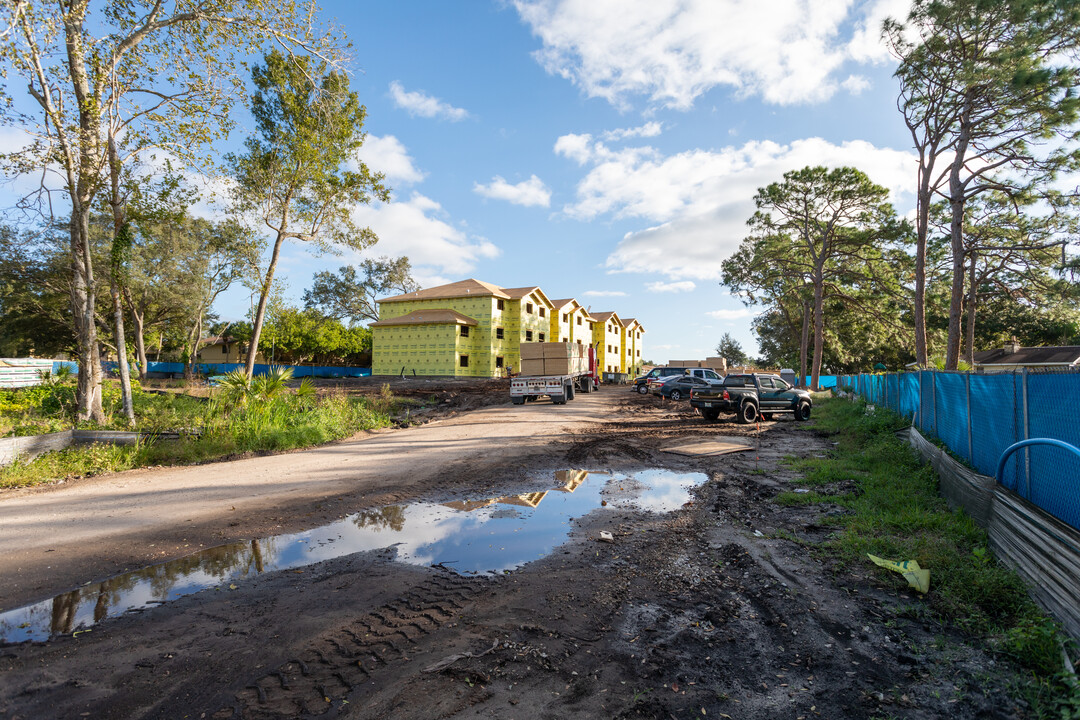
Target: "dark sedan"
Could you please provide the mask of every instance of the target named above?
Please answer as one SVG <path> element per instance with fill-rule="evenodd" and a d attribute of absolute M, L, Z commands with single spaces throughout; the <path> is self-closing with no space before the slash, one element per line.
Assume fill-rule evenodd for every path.
<path fill-rule="evenodd" d="M 722 385 L 722 381 L 713 381 L 689 375 L 681 375 L 670 378 L 657 388 L 656 393 L 666 398 L 677 401 L 690 398 L 690 390 Z"/>

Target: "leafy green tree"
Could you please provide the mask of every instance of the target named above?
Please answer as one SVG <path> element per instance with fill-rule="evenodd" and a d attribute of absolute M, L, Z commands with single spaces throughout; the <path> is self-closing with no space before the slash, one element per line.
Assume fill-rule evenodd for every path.
<path fill-rule="evenodd" d="M 781 265 L 772 262 L 767 254 L 760 252 L 760 244 L 748 239 L 742 243 L 737 251 L 722 264 L 722 284 L 727 286 L 733 294 L 741 296 L 748 305 L 763 305 L 769 308 L 767 321 L 760 314 L 753 324 L 757 327 L 759 321 L 769 323 L 763 326 L 771 330 L 784 326 L 787 339 L 781 343 L 786 348 L 797 337 L 798 362 L 790 364 L 799 368 L 799 386 L 804 385 L 807 374 L 812 300 L 811 287 L 802 279 L 793 276 Z M 782 352 L 777 346 L 774 350 L 767 350 L 764 357 L 773 359 Z M 785 366 L 789 363 L 773 360 L 772 364 Z M 759 341 L 764 339 L 759 332 Z"/>
<path fill-rule="evenodd" d="M 314 363 L 326 365 L 343 365 L 359 363 L 366 356 L 370 356 L 372 344 L 370 329 L 362 326 L 347 327 L 338 320 L 325 317 L 316 310 L 285 307 L 274 312 L 265 326 L 265 336 L 272 344 L 274 361 L 295 364 Z"/>
<path fill-rule="evenodd" d="M 340 267 L 336 274 L 330 271 L 323 271 L 315 274 L 312 288 L 304 292 L 305 307 L 316 309 L 328 317 L 353 323 L 378 320 L 377 300 L 391 293 L 408 293 L 421 288 L 411 277 L 411 266 L 407 256 L 394 259 L 385 256 L 375 260 L 369 259 L 363 260 L 360 269 L 364 277 L 358 277 L 357 269 L 352 266 Z"/>
<path fill-rule="evenodd" d="M 0 357 L 21 357 L 31 353 L 48 356 L 61 352 L 73 352 L 76 344 L 70 321 L 70 302 L 69 293 L 70 271 L 67 258 L 48 234 L 62 232 L 62 228 L 35 232 L 20 232 L 11 227 L 0 225 Z"/>
<path fill-rule="evenodd" d="M 886 188 L 876 185 L 861 171 L 846 166 L 832 170 L 818 166 L 785 173 L 783 181 L 760 189 L 755 196 L 757 211 L 748 222 L 752 234 L 743 242 L 750 267 L 773 267 L 767 287 L 775 287 L 775 273 L 788 277 L 787 287 L 809 286 L 811 290 L 813 349 L 811 385 L 816 390 L 824 351 L 827 299 L 842 299 L 850 309 L 878 315 L 881 293 L 897 292 L 897 278 L 889 273 L 883 258 L 888 245 L 904 238 L 904 226 L 896 221 Z"/>
<path fill-rule="evenodd" d="M 291 0 L 269 3 L 258 0 L 178 0 L 172 4 L 153 0 L 121 0 L 95 5 L 86 0 L 50 3 L 39 0 L 22 0 L 0 4 L 0 59 L 6 75 L 18 79 L 0 86 L 0 124 L 18 127 L 31 135 L 32 141 L 23 149 L 0 156 L 5 176 L 57 170 L 61 191 L 71 208 L 69 230 L 71 315 L 78 344 L 79 377 L 77 393 L 79 419 L 103 420 L 96 298 L 97 286 L 89 220 L 104 191 L 108 192 L 116 148 L 112 140 L 125 135 L 135 148 L 164 147 L 185 162 L 206 161 L 204 151 L 230 128 L 229 108 L 242 96 L 243 80 L 235 71 L 264 41 L 333 58 L 338 37 L 313 29 L 311 8 Z M 26 202 L 36 204 L 46 216 L 51 216 L 53 189 L 43 184 Z M 30 104 L 12 101 L 11 89 L 25 87 Z"/>
<path fill-rule="evenodd" d="M 1004 2 L 997 0 L 917 0 L 904 24 L 887 20 L 884 31 L 901 64 L 897 71 L 902 87 L 899 104 L 920 154 L 917 224 L 917 262 L 924 258 L 932 195 L 939 194 L 949 202 L 952 263 L 946 367 L 954 370 L 960 355 L 965 264 L 963 236 L 967 203 L 982 193 L 995 192 L 1014 197 L 1038 195 L 1049 189 L 1059 173 L 1080 168 L 1080 150 L 1077 146 L 1080 99 L 1074 90 L 1080 82 L 1080 67 L 1075 66 L 1075 52 L 1080 46 L 1080 10 L 1074 2 L 1051 0 Z M 921 337 L 923 267 L 920 261 L 916 279 L 916 340 L 919 363 L 926 363 L 925 339 Z"/>
<path fill-rule="evenodd" d="M 1072 301 L 1077 295 L 1077 286 L 1062 275 L 1061 270 L 1069 262 L 1068 244 L 1080 228 L 1080 222 L 1067 203 L 1049 213 L 1024 206 L 1000 192 L 971 199 L 966 207 L 962 256 L 966 267 L 965 324 L 964 352 L 967 365 L 973 365 L 977 338 L 986 341 L 977 331 L 977 317 L 980 304 L 996 298 L 1005 301 L 997 306 L 1000 312 L 1009 304 L 1019 305 L 1012 314 L 1042 316 L 1053 326 L 1055 314 L 1061 320 L 1060 310 L 1072 309 L 1072 317 L 1077 313 Z"/>
<path fill-rule="evenodd" d="M 719 357 L 724 357 L 732 365 L 747 365 L 749 358 L 742 348 L 741 344 L 728 333 L 725 332 L 716 348 L 716 352 Z"/>
<path fill-rule="evenodd" d="M 332 250 L 335 244 L 360 251 L 378 240 L 372 229 L 357 227 L 351 216 L 353 206 L 374 200 L 389 201 L 389 192 L 382 173 L 373 173 L 355 157 L 365 137 L 362 131 L 366 113 L 343 73 L 327 71 L 326 64 L 309 57 L 288 58 L 275 50 L 264 57 L 264 64 L 253 69 L 254 93 L 251 104 L 257 132 L 245 142 L 245 154 L 228 156 L 237 184 L 236 196 L 240 209 L 255 212 L 274 235 L 272 254 L 259 288 L 261 297 L 253 320 L 253 335 L 246 370 L 251 377 L 265 317 L 267 299 L 273 280 L 282 244 L 288 239 L 311 243 L 321 250 Z M 357 171 L 342 169 L 351 162 L 357 163 Z"/>

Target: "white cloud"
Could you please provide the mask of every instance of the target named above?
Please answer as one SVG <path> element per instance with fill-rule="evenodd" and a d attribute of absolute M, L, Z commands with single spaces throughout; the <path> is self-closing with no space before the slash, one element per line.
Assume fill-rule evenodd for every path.
<path fill-rule="evenodd" d="M 742 309 L 708 311 L 706 315 L 713 318 L 721 320 L 734 320 L 751 317 L 757 314 L 752 310 L 748 308 L 740 308 Z"/>
<path fill-rule="evenodd" d="M 663 293 L 668 292 L 672 293 L 687 292 L 693 291 L 696 287 L 695 283 L 691 281 L 669 282 L 671 283 L 657 282 L 646 283 L 646 289 L 652 292 Z"/>
<path fill-rule="evenodd" d="M 609 141 L 615 141 L 628 138 L 639 137 L 654 137 L 661 134 L 663 127 L 661 122 L 652 121 L 641 126 L 633 128 L 625 128 L 607 131 L 602 134 L 603 139 Z"/>
<path fill-rule="evenodd" d="M 533 56 L 548 73 L 570 80 L 589 97 L 600 97 L 621 108 L 628 106 L 628 96 L 645 95 L 652 104 L 687 110 L 700 95 L 717 86 L 731 86 L 739 96 L 761 96 L 765 102 L 779 105 L 826 101 L 839 87 L 834 75 L 847 60 L 874 61 L 888 57 L 878 39 L 882 19 L 908 0 L 872 0 L 860 4 L 849 0 L 775 0 L 769 3 L 752 0 L 684 0 L 676 4 L 649 0 L 514 0 L 515 8 L 543 45 Z"/>
<path fill-rule="evenodd" d="M 353 219 L 361 225 L 371 227 L 379 237 L 378 243 L 365 253 L 372 255 L 408 256 L 419 279 L 441 278 L 445 275 L 462 276 L 472 271 L 479 260 L 497 257 L 500 253 L 499 248 L 483 238 L 473 237 L 454 227 L 439 216 L 443 214 L 440 204 L 415 191 L 408 200 L 357 206 L 353 211 Z"/>
<path fill-rule="evenodd" d="M 592 154 L 590 146 L 592 139 L 591 134 L 569 134 L 557 138 L 554 148 L 554 152 L 558 155 L 562 155 L 575 161 L 580 165 L 586 163 L 590 158 Z"/>
<path fill-rule="evenodd" d="M 620 291 L 596 291 L 590 290 L 582 293 L 583 296 L 590 297 L 623 297 L 627 295 L 627 293 Z"/>
<path fill-rule="evenodd" d="M 388 181 L 408 184 L 421 182 L 427 175 L 415 167 L 413 159 L 409 154 L 404 144 L 393 135 L 380 136 L 368 134 L 358 154 L 360 160 L 366 164 L 371 170 L 385 173 Z"/>
<path fill-rule="evenodd" d="M 396 106 L 406 110 L 411 115 L 429 118 L 440 117 L 454 121 L 464 120 L 469 117 L 469 113 L 464 109 L 455 107 L 438 99 L 419 91 L 406 91 L 399 82 L 393 81 L 390 85 L 390 94 Z"/>
<path fill-rule="evenodd" d="M 871 83 L 866 77 L 859 75 L 851 75 L 841 83 L 843 88 L 853 95 L 858 95 L 871 87 Z"/>
<path fill-rule="evenodd" d="M 861 18 L 857 23 L 855 31 L 847 47 L 849 57 L 858 62 L 872 62 L 877 63 L 889 61 L 891 57 L 888 49 L 881 39 L 882 23 L 888 17 L 904 22 L 911 9 L 911 0 L 874 0 L 863 5 L 864 11 Z"/>
<path fill-rule="evenodd" d="M 876 147 L 862 140 L 836 144 L 815 137 L 782 144 L 769 141 L 753 141 L 717 150 L 689 150 L 668 157 L 649 147 L 612 150 L 597 141 L 576 144 L 574 152 L 592 166 L 577 186 L 575 202 L 564 207 L 566 215 L 588 221 L 604 215 L 618 219 L 639 218 L 654 224 L 641 230 L 627 233 L 605 263 L 612 272 L 662 273 L 675 280 L 717 280 L 722 261 L 734 251 L 747 233 L 745 222 L 754 213 L 753 197 L 758 189 L 781 179 L 785 172 L 810 165 L 855 166 L 866 172 L 873 181 L 888 188 L 902 213 L 916 163 L 911 153 Z"/>
<path fill-rule="evenodd" d="M 550 207 L 551 192 L 534 173 L 529 179 L 513 185 L 500 176 L 495 176 L 490 184 L 484 185 L 474 182 L 474 192 L 489 198 L 505 200 L 514 204 L 525 206 L 539 206 Z"/>

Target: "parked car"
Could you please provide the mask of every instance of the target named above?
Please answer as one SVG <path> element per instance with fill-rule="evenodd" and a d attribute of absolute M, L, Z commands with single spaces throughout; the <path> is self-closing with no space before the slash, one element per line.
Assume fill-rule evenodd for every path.
<path fill-rule="evenodd" d="M 797 420 L 809 420 L 813 401 L 807 391 L 793 387 L 778 376 L 771 374 L 729 374 L 720 385 L 695 389 L 691 396 L 691 406 L 697 409 L 708 420 L 716 420 L 721 412 L 735 412 L 738 422 L 751 423 L 760 416 L 769 421 L 775 413 L 792 413 Z"/>
<path fill-rule="evenodd" d="M 720 381 L 698 377 L 688 374 L 679 376 L 673 376 L 657 387 L 655 392 L 661 396 L 676 401 L 690 398 L 692 390 L 704 390 L 715 387 L 721 387 Z"/>
<path fill-rule="evenodd" d="M 687 368 L 677 367 L 654 367 L 649 373 L 636 378 L 634 382 L 633 390 L 641 394 L 648 394 L 650 391 L 650 381 L 660 380 L 661 382 L 674 375 L 679 375 L 686 374 Z"/>

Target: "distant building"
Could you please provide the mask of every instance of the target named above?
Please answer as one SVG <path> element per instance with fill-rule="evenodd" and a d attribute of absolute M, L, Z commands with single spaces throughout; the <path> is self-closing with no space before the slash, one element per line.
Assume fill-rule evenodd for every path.
<path fill-rule="evenodd" d="M 552 300 L 554 308 L 552 313 L 550 335 L 551 341 L 564 342 L 571 342 L 583 345 L 591 345 L 592 333 L 592 326 L 595 321 L 581 304 L 573 298 Z"/>
<path fill-rule="evenodd" d="M 212 336 L 200 339 L 200 346 L 196 354 L 196 362 L 209 364 L 224 363 L 245 363 L 247 358 L 247 346 L 231 337 L 225 336 Z M 256 357 L 256 362 L 261 364 L 266 362 L 262 352 L 257 352 Z"/>
<path fill-rule="evenodd" d="M 625 355 L 623 349 L 625 326 L 616 312 L 591 313 L 594 320 L 592 341 L 597 350 L 597 362 L 601 373 L 626 373 Z"/>
<path fill-rule="evenodd" d="M 551 301 L 539 286 L 507 288 L 473 279 L 379 299 L 379 320 L 371 324 L 373 349 L 372 375 L 394 375 L 402 372 L 419 375 L 499 377 L 520 369 L 520 345 L 532 342 L 575 342 L 585 345 L 593 343 L 596 320 L 574 299 Z M 617 351 L 606 356 L 606 362 L 615 368 L 612 372 L 626 372 Z M 621 323 L 607 323 L 614 328 L 609 344 L 621 348 L 618 338 L 623 329 Z"/>
<path fill-rule="evenodd" d="M 981 373 L 1011 372 L 1025 368 L 1034 369 L 1061 369 L 1080 368 L 1080 346 L 1022 347 L 1015 340 L 1001 348 L 977 352 L 973 356 L 975 371 Z"/>

